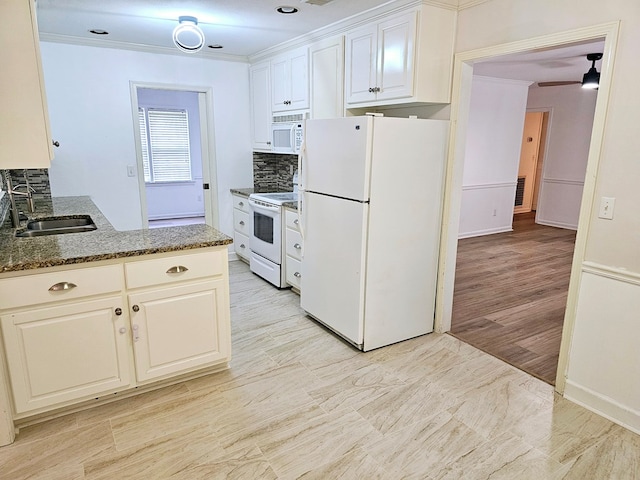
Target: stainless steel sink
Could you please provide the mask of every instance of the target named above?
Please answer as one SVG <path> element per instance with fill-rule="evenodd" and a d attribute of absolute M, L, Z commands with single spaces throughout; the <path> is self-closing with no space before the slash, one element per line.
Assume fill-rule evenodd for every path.
<path fill-rule="evenodd" d="M 45 218 L 28 222 L 25 228 L 16 232 L 16 237 L 33 237 L 49 235 L 54 235 L 92 231 L 98 228 L 89 216 L 74 216 L 69 217 Z"/>

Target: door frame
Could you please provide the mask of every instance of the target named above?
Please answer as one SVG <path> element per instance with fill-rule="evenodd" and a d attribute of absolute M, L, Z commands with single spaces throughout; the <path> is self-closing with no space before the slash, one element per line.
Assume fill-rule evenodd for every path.
<path fill-rule="evenodd" d="M 462 178 L 465 154 L 465 145 L 469 114 L 474 62 L 512 53 L 519 53 L 542 48 L 551 48 L 582 41 L 604 38 L 603 57 L 600 80 L 580 211 L 563 327 L 555 388 L 560 394 L 564 392 L 570 345 L 575 322 L 581 268 L 585 255 L 587 238 L 593 213 L 596 207 L 595 196 L 598 169 L 602 149 L 619 27 L 619 21 L 617 21 L 524 40 L 458 53 L 454 57 L 453 85 L 451 108 L 451 127 L 446 167 L 439 262 L 439 277 L 436 300 L 435 331 L 441 333 L 451 330 L 451 323 L 462 190 Z"/>
<path fill-rule="evenodd" d="M 213 91 L 211 87 L 194 86 L 130 81 L 130 87 L 135 143 L 142 224 L 144 228 L 148 227 L 148 210 L 144 177 L 139 173 L 143 171 L 143 163 L 140 134 L 138 126 L 138 88 L 194 92 L 198 93 L 198 100 L 200 127 L 202 168 L 203 184 L 209 184 L 209 189 L 203 189 L 203 197 L 205 209 L 205 223 L 215 228 L 219 228 L 219 210 L 216 203 L 218 198 L 217 169 L 216 164 L 213 115 Z"/>

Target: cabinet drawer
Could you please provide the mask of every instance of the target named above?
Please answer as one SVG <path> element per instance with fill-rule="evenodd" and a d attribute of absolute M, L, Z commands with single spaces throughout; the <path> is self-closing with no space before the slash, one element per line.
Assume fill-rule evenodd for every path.
<path fill-rule="evenodd" d="M 2 310 L 65 300 L 71 300 L 94 295 L 116 292 L 123 289 L 122 265 L 110 265 L 101 267 L 79 268 L 48 273 L 42 273 L 4 279 L 0 280 L 0 303 Z"/>
<path fill-rule="evenodd" d="M 286 227 L 295 230 L 300 231 L 299 224 L 299 216 L 297 210 L 285 209 L 285 217 Z"/>
<path fill-rule="evenodd" d="M 287 228 L 286 233 L 286 254 L 295 258 L 301 261 L 302 245 L 302 238 L 299 232 Z"/>
<path fill-rule="evenodd" d="M 299 289 L 301 285 L 301 261 L 287 255 L 286 260 L 286 282 L 291 285 Z"/>
<path fill-rule="evenodd" d="M 236 209 L 234 212 L 234 230 L 241 233 L 246 236 L 250 235 L 251 231 L 251 218 L 250 214 Z"/>
<path fill-rule="evenodd" d="M 234 195 L 233 196 L 233 204 L 234 208 L 249 214 L 249 206 L 248 199 L 240 196 Z"/>
<path fill-rule="evenodd" d="M 250 252 L 249 237 L 240 233 L 236 231 L 234 234 L 234 246 L 236 254 L 248 260 Z"/>
<path fill-rule="evenodd" d="M 125 263 L 125 275 L 127 288 L 137 288 L 152 285 L 158 285 L 181 281 L 187 281 L 199 278 L 223 274 L 226 266 L 226 250 L 221 250 L 163 257 L 150 260 L 133 261 Z"/>

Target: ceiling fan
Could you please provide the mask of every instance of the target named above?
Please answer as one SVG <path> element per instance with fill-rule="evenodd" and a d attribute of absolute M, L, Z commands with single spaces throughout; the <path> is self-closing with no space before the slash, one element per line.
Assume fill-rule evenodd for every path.
<path fill-rule="evenodd" d="M 560 86 L 578 84 L 582 84 L 584 88 L 598 89 L 600 73 L 595 69 L 595 62 L 601 59 L 603 55 L 602 53 L 591 53 L 586 55 L 588 61 L 592 62 L 592 66 L 584 75 L 581 81 L 576 80 L 564 81 L 555 81 L 539 82 L 537 83 L 539 87 Z"/>

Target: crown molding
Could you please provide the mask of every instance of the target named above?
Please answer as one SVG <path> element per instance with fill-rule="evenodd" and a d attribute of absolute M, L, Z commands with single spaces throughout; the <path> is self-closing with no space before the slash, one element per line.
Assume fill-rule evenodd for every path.
<path fill-rule="evenodd" d="M 253 54 L 249 56 L 249 62 L 255 63 L 296 48 L 308 45 L 323 39 L 343 34 L 353 29 L 398 13 L 402 13 L 425 6 L 432 6 L 457 11 L 457 0 L 392 0 L 386 3 L 366 11 L 338 21 L 303 35 Z"/>
<path fill-rule="evenodd" d="M 225 61 L 248 63 L 249 59 L 247 56 L 230 55 L 217 52 L 210 52 L 203 49 L 199 52 L 191 53 L 182 52 L 176 48 L 163 47 L 113 41 L 111 40 L 97 39 L 45 33 L 40 33 L 39 37 L 41 41 L 45 42 L 69 44 L 73 45 L 115 49 L 122 50 L 136 51 L 146 53 L 169 55 L 194 58 L 202 58 Z"/>
<path fill-rule="evenodd" d="M 459 0 L 458 3 L 458 11 L 471 8 L 478 5 L 485 3 L 486 3 L 490 0 Z"/>

